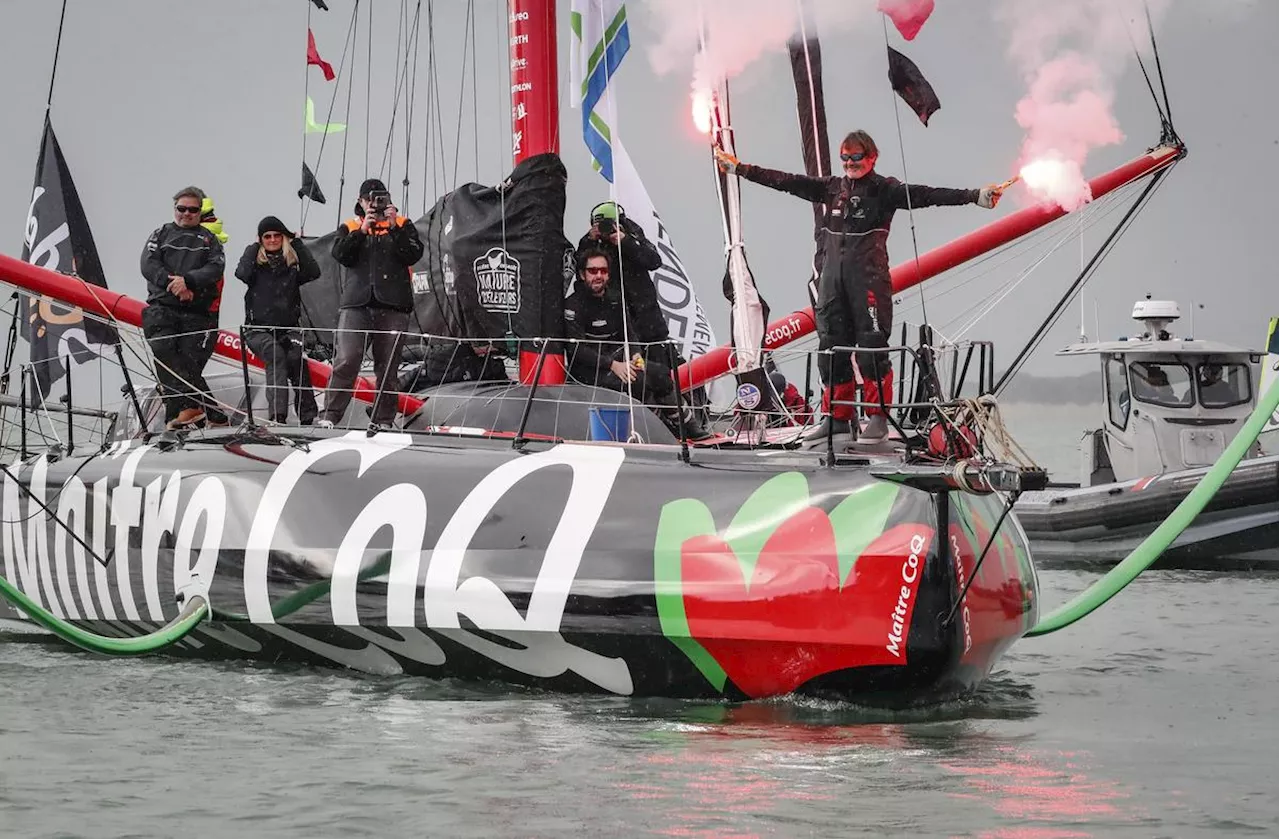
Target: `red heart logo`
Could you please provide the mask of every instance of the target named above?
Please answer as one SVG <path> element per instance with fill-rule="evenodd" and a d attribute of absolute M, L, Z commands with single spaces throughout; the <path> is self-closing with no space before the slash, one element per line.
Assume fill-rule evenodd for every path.
<path fill-rule="evenodd" d="M 748 696 L 756 698 L 788 693 L 820 675 L 860 666 L 906 664 L 906 640 L 920 575 L 933 535 L 932 528 L 915 522 L 889 528 L 862 551 L 842 586 L 835 534 L 827 512 L 811 506 L 800 509 L 777 526 L 763 546 L 747 580 L 740 559 L 721 536 L 708 534 L 691 537 L 681 547 L 682 600 L 690 634 L 715 659 L 728 677 Z"/>

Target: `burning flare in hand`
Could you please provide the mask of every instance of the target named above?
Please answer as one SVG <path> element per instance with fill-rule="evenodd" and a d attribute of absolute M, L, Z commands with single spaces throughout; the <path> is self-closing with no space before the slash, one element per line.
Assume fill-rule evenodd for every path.
<path fill-rule="evenodd" d="M 695 89 L 692 94 L 692 115 L 695 126 L 700 133 L 708 134 L 712 131 L 713 103 L 711 92 L 705 89 Z"/>
<path fill-rule="evenodd" d="M 1078 209 L 1093 198 L 1092 193 L 1079 164 L 1053 152 L 1043 157 L 1028 162 L 1022 166 L 1016 179 L 1020 179 L 1037 199 L 1054 201 L 1068 212 Z"/>

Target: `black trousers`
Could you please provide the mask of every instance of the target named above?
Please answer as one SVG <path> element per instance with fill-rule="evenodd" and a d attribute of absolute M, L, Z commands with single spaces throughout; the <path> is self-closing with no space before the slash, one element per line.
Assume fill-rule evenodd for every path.
<path fill-rule="evenodd" d="M 820 349 L 824 350 L 839 346 L 853 346 L 872 349 L 887 347 L 892 324 L 893 306 L 891 287 L 883 283 L 869 283 L 857 272 L 840 269 L 836 266 L 820 277 L 815 315 Z M 854 381 L 852 361 L 848 353 L 819 356 L 819 368 L 823 381 L 829 385 L 847 384 Z M 893 369 L 888 354 L 860 352 L 855 355 L 862 378 L 880 381 Z"/>
<path fill-rule="evenodd" d="M 574 378 L 585 384 L 626 392 L 633 398 L 648 406 L 675 406 L 675 391 L 671 369 L 666 360 L 666 345 L 654 345 L 648 348 L 633 344 L 633 353 L 638 352 L 645 358 L 645 367 L 637 372 L 636 379 L 628 384 L 610 370 L 600 371 L 592 364 L 575 361 L 571 366 L 570 371 Z M 621 359 L 620 350 L 614 357 Z"/>
<path fill-rule="evenodd" d="M 264 363 L 266 372 L 266 400 L 271 421 L 287 423 L 291 388 L 300 424 L 310 425 L 318 415 L 318 406 L 303 360 L 300 332 L 283 328 L 262 328 L 246 327 L 245 340 L 249 347 Z"/>
<path fill-rule="evenodd" d="M 142 314 L 143 330 L 155 362 L 155 374 L 165 406 L 166 422 L 173 420 L 186 408 L 201 408 L 210 422 L 226 423 L 227 417 L 213 398 L 203 374 L 204 368 L 212 356 L 218 335 L 218 322 L 216 314 L 181 309 L 152 303 L 146 307 Z"/>

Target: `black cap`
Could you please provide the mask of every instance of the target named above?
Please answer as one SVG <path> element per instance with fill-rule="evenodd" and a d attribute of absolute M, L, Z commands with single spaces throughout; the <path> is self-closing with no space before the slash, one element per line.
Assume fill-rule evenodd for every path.
<path fill-rule="evenodd" d="M 281 220 L 274 216 L 267 216 L 260 221 L 258 227 L 258 238 L 260 239 L 265 233 L 272 232 L 278 232 L 283 234 L 289 238 L 294 238 L 295 234 L 287 228 Z"/>
<path fill-rule="evenodd" d="M 384 193 L 388 191 L 384 183 L 380 180 L 375 178 L 367 179 L 361 184 L 358 197 L 362 198 L 366 198 L 376 192 L 380 192 Z"/>

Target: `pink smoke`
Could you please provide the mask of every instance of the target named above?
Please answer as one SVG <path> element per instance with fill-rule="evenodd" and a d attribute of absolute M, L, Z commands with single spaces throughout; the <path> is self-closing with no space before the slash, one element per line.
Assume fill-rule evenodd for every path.
<path fill-rule="evenodd" d="M 1113 92 L 1098 64 L 1075 52 L 1067 52 L 1040 67 L 1031 82 L 1028 92 L 1016 105 L 1015 118 L 1026 133 L 1019 158 L 1022 166 L 1041 160 L 1055 160 L 1063 164 L 1060 176 L 1037 189 L 1038 178 L 1024 176 L 1025 185 L 1038 197 L 1055 201 L 1068 211 L 1076 209 L 1093 198 L 1082 169 L 1087 156 L 1093 149 L 1122 142 L 1124 138 L 1112 110 Z"/>
<path fill-rule="evenodd" d="M 1116 81 L 1132 59 L 1133 43 L 1146 35 L 1146 21 L 1141 0 L 1005 0 L 997 7 L 996 18 L 1008 27 L 1010 56 L 1023 74 L 1027 90 L 1015 107 L 1015 118 L 1025 133 L 1018 164 L 1023 183 L 1036 199 L 1054 201 L 1070 212 L 1092 199 L 1084 172 L 1088 154 L 1098 148 L 1121 143 L 1125 138 L 1113 110 Z M 1158 20 L 1167 5 L 1167 0 L 1151 2 L 1153 20 Z"/>

